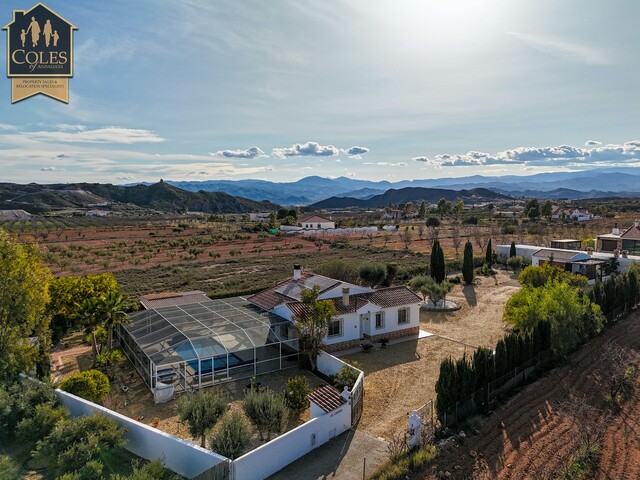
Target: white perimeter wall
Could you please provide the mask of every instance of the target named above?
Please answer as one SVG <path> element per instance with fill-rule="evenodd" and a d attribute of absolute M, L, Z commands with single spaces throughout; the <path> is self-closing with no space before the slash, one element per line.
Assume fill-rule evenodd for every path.
<path fill-rule="evenodd" d="M 55 389 L 55 392 L 60 402 L 71 412 L 71 416 L 75 417 L 100 413 L 116 421 L 118 425 L 126 429 L 125 439 L 128 441 L 124 448 L 141 457 L 152 461 L 164 455 L 165 467 L 188 478 L 192 478 L 220 463 L 226 461 L 226 458 L 208 450 L 201 448 L 186 441 L 137 421 L 59 389 Z"/>
<path fill-rule="evenodd" d="M 340 408 L 328 414 L 321 415 L 259 447 L 235 460 L 233 464 L 235 480 L 262 480 L 283 468 L 307 453 L 347 430 L 351 427 L 351 405 L 347 403 Z M 317 360 L 317 369 L 326 375 L 335 375 L 346 363 L 335 357 L 322 351 Z M 364 373 L 356 368 L 359 373 L 358 382 L 364 382 Z M 315 435 L 315 444 L 311 441 Z"/>

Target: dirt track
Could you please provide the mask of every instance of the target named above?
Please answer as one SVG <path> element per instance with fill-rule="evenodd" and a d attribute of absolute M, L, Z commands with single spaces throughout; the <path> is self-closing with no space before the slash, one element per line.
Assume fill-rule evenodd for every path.
<path fill-rule="evenodd" d="M 489 416 L 480 428 L 479 433 L 468 437 L 460 442 L 452 442 L 445 448 L 435 466 L 412 479 L 438 479 L 440 472 L 451 472 L 451 479 L 527 479 L 538 480 L 556 478 L 559 472 L 574 455 L 578 429 L 566 416 L 558 412 L 559 403 L 571 398 L 586 398 L 589 404 L 606 412 L 604 396 L 608 391 L 607 383 L 613 374 L 609 365 L 599 361 L 604 347 L 611 340 L 633 351 L 637 362 L 640 357 L 640 311 L 620 322 L 579 350 L 564 367 L 552 371 L 549 375 L 526 387 L 506 404 Z M 624 403 L 622 410 L 606 423 L 600 415 L 595 423 L 601 425 L 604 432 L 599 469 L 594 479 L 640 480 L 640 417 L 637 412 L 640 405 L 640 376 L 636 376 L 633 397 Z M 478 454 L 474 459 L 473 452 Z"/>

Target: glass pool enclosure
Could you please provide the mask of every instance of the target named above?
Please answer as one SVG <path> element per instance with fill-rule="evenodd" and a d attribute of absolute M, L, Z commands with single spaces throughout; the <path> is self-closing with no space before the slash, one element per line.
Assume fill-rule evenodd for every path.
<path fill-rule="evenodd" d="M 116 334 L 122 349 L 148 386 L 153 390 L 157 383 L 172 384 L 177 392 L 192 390 L 222 382 L 244 378 L 296 366 L 299 358 L 299 345 L 292 322 L 265 311 L 249 302 L 242 296 L 177 306 L 170 306 L 136 312 L 130 315 L 130 324 L 119 327 Z"/>

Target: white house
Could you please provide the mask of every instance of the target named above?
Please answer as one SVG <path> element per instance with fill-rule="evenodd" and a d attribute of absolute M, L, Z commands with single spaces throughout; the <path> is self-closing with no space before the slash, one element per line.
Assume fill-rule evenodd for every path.
<path fill-rule="evenodd" d="M 585 221 L 593 219 L 593 215 L 587 211 L 582 211 L 578 209 L 566 209 L 559 207 L 552 211 L 551 220 L 562 220 L 581 221 Z"/>
<path fill-rule="evenodd" d="M 335 222 L 331 220 L 317 215 L 314 215 L 303 219 L 298 222 L 298 226 L 305 229 L 335 229 Z"/>
<path fill-rule="evenodd" d="M 285 319 L 292 320 L 303 312 L 306 307 L 301 301 L 302 291 L 318 286 L 319 290 L 319 299 L 332 301 L 338 313 L 334 318 L 324 342 L 326 351 L 333 351 L 351 348 L 360 344 L 363 339 L 374 341 L 380 338 L 395 338 L 419 333 L 419 309 L 423 299 L 406 286 L 389 287 L 376 289 L 364 287 L 310 273 L 303 272 L 299 266 L 294 266 L 294 277 L 248 298 L 250 302 Z"/>

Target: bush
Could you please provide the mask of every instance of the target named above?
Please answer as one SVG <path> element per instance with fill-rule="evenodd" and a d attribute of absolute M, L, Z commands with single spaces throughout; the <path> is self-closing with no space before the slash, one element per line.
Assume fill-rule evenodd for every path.
<path fill-rule="evenodd" d="M 333 380 L 334 385 L 341 393 L 346 385 L 350 391 L 358 378 L 359 373 L 355 369 L 350 366 L 344 365 L 338 372 L 335 376 Z"/>
<path fill-rule="evenodd" d="M 34 454 L 37 458 L 45 460 L 51 468 L 61 474 L 78 471 L 89 462 L 97 459 L 100 453 L 115 446 L 121 446 L 125 443 L 123 439 L 124 430 L 117 425 L 115 421 L 99 414 L 84 416 L 72 419 L 60 421 L 45 439 L 38 441 Z"/>
<path fill-rule="evenodd" d="M 59 421 L 69 419 L 69 411 L 63 407 L 55 407 L 50 404 L 46 404 L 36 405 L 33 415 L 20 421 L 16 430 L 16 436 L 21 442 L 28 443 L 35 443 L 39 440 L 43 439 L 50 434 Z"/>
<path fill-rule="evenodd" d="M 519 271 L 522 267 L 524 262 L 524 260 L 522 256 L 511 256 L 507 261 L 507 266 L 510 268 L 515 272 Z"/>
<path fill-rule="evenodd" d="M 0 455 L 0 480 L 14 480 L 19 478 L 20 467 L 15 463 L 9 457 L 4 455 Z"/>
<path fill-rule="evenodd" d="M 8 439 L 12 437 L 18 424 L 24 419 L 33 415 L 36 407 L 39 405 L 48 405 L 53 406 L 57 404 L 57 399 L 53 390 L 50 385 L 44 384 L 37 382 L 26 381 L 22 383 L 17 383 L 7 387 L 0 387 L 0 439 Z"/>
<path fill-rule="evenodd" d="M 233 459 L 237 458 L 242 455 L 249 445 L 251 436 L 250 430 L 246 422 L 239 412 L 233 411 L 222 418 L 218 427 L 209 440 L 210 449 L 226 457 Z"/>
<path fill-rule="evenodd" d="M 440 221 L 437 217 L 432 216 L 427 219 L 426 223 L 425 223 L 427 227 L 439 227 L 441 222 Z"/>
<path fill-rule="evenodd" d="M 298 376 L 288 379 L 285 390 L 284 395 L 285 404 L 294 414 L 298 414 L 305 410 L 309 405 L 309 400 L 307 396 L 311 389 L 307 378 L 303 376 Z"/>
<path fill-rule="evenodd" d="M 97 370 L 88 370 L 68 377 L 60 386 L 61 389 L 75 395 L 95 403 L 101 403 L 104 398 L 110 393 L 110 388 L 109 379 L 101 372 Z"/>
<path fill-rule="evenodd" d="M 226 411 L 228 407 L 228 400 L 226 395 L 216 390 L 208 391 L 200 390 L 192 394 L 181 396 L 177 404 L 177 410 L 182 421 L 186 421 L 189 425 L 189 431 L 194 438 L 200 437 L 201 441 L 201 446 L 205 447 L 205 440 L 207 432 L 214 426 Z"/>
<path fill-rule="evenodd" d="M 377 470 L 371 478 L 373 480 L 403 480 L 413 473 L 423 471 L 425 467 L 432 463 L 435 459 L 437 455 L 437 448 L 433 445 L 427 445 L 411 451 L 403 453 L 397 456 L 391 458 Z"/>
<path fill-rule="evenodd" d="M 282 397 L 270 391 L 261 392 L 252 389 L 245 397 L 243 404 L 243 408 L 246 415 L 259 432 L 260 439 L 264 440 L 264 433 L 267 433 L 267 440 L 269 440 L 272 433 L 278 434 L 284 431 L 288 418 L 289 412 Z"/>
<path fill-rule="evenodd" d="M 148 462 L 141 466 L 138 460 L 133 461 L 131 475 L 127 476 L 117 474 L 109 476 L 109 480 L 177 480 L 182 477 L 174 474 L 169 470 L 164 467 L 164 459 L 162 458 Z"/>

